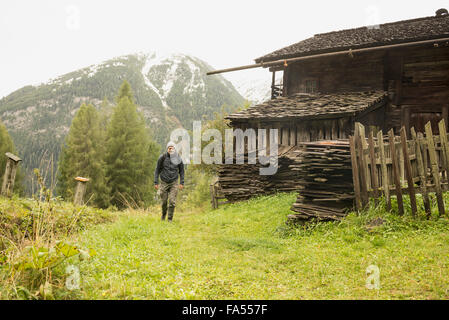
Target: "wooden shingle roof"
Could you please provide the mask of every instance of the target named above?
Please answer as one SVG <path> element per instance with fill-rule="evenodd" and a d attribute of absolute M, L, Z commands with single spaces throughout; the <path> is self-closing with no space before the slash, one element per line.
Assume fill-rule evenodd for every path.
<path fill-rule="evenodd" d="M 381 24 L 376 27 L 364 27 L 326 33 L 316 35 L 312 37 L 255 59 L 256 63 L 266 62 L 303 56 L 354 49 L 366 48 L 394 44 L 436 39 L 449 37 L 449 15 L 445 14 L 441 15 L 401 21 L 391 23 Z"/>
<path fill-rule="evenodd" d="M 351 92 L 327 94 L 308 94 L 300 93 L 286 97 L 280 97 L 249 108 L 240 112 L 229 115 L 225 118 L 234 122 L 244 121 L 251 119 L 272 121 L 290 119 L 313 119 L 336 118 L 358 114 L 362 112 L 372 110 L 385 104 L 387 97 L 387 93 L 383 91 L 372 91 L 370 92 Z"/>

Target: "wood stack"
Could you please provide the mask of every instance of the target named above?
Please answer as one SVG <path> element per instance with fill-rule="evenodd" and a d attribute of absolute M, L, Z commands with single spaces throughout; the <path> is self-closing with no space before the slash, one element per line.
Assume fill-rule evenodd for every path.
<path fill-rule="evenodd" d="M 246 200 L 254 196 L 271 194 L 280 191 L 298 191 L 299 195 L 291 210 L 296 213 L 288 216 L 289 222 L 307 221 L 312 219 L 325 220 L 338 220 L 345 216 L 348 209 L 353 207 L 354 196 L 350 149 L 348 140 L 307 142 L 293 147 L 279 146 L 278 170 L 275 175 L 267 176 L 260 175 L 259 171 L 261 165 L 236 164 L 219 166 L 218 179 L 221 193 L 231 202 Z"/>
<path fill-rule="evenodd" d="M 299 194 L 296 203 L 293 204 L 292 211 L 297 213 L 288 216 L 289 222 L 296 222 L 313 219 L 324 220 L 338 220 L 345 216 L 348 208 L 352 208 L 354 196 L 352 176 L 351 158 L 349 144 L 345 139 L 338 141 L 322 141 L 318 142 L 302 143 L 296 151 L 289 154 L 295 164 L 290 165 L 290 170 L 298 172 L 299 182 Z"/>
<path fill-rule="evenodd" d="M 254 165 L 247 164 L 247 155 L 245 155 L 245 164 L 236 164 L 220 165 L 218 169 L 218 180 L 221 193 L 231 202 L 246 200 L 254 196 L 271 194 L 280 191 L 294 191 L 299 189 L 297 175 L 292 174 L 290 167 L 296 159 L 285 156 L 297 147 L 289 146 L 279 146 L 278 153 L 278 169 L 275 175 L 260 175 L 260 169 L 262 165 L 258 163 Z"/>

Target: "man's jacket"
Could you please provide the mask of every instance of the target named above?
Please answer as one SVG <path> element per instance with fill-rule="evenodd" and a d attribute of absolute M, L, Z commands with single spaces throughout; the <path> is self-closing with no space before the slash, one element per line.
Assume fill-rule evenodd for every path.
<path fill-rule="evenodd" d="M 167 152 L 165 152 L 158 159 L 155 171 L 154 178 L 154 184 L 159 184 L 159 176 L 162 181 L 169 183 L 176 181 L 178 178 L 178 173 L 180 177 L 180 184 L 184 185 L 184 166 L 181 157 L 176 153 L 171 155 Z"/>

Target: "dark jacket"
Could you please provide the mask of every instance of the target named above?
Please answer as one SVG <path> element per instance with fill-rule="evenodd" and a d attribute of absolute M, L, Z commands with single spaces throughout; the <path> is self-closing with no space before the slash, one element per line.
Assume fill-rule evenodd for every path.
<path fill-rule="evenodd" d="M 180 177 L 180 184 L 184 185 L 184 166 L 180 156 L 176 153 L 172 155 L 168 154 L 168 152 L 164 152 L 158 159 L 155 171 L 154 178 L 154 185 L 159 184 L 159 176 L 162 181 L 169 183 L 176 181 L 178 178 L 178 172 Z"/>

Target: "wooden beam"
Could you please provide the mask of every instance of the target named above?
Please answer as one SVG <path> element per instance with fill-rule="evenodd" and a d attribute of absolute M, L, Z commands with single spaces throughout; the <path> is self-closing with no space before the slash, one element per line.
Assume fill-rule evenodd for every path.
<path fill-rule="evenodd" d="M 249 69 L 262 67 L 266 68 L 278 65 L 282 65 L 289 64 L 294 62 L 325 57 L 344 55 L 353 55 L 358 53 L 389 49 L 423 45 L 428 44 L 434 44 L 449 41 L 449 38 L 439 38 L 441 39 L 436 39 L 404 43 L 389 45 L 357 49 L 350 49 L 339 51 L 334 52 L 311 55 L 292 58 L 282 59 L 277 60 L 268 62 L 262 62 L 250 65 L 246 65 L 242 66 L 224 69 L 211 71 L 206 73 L 208 75 L 212 75 L 216 74 Z"/>

